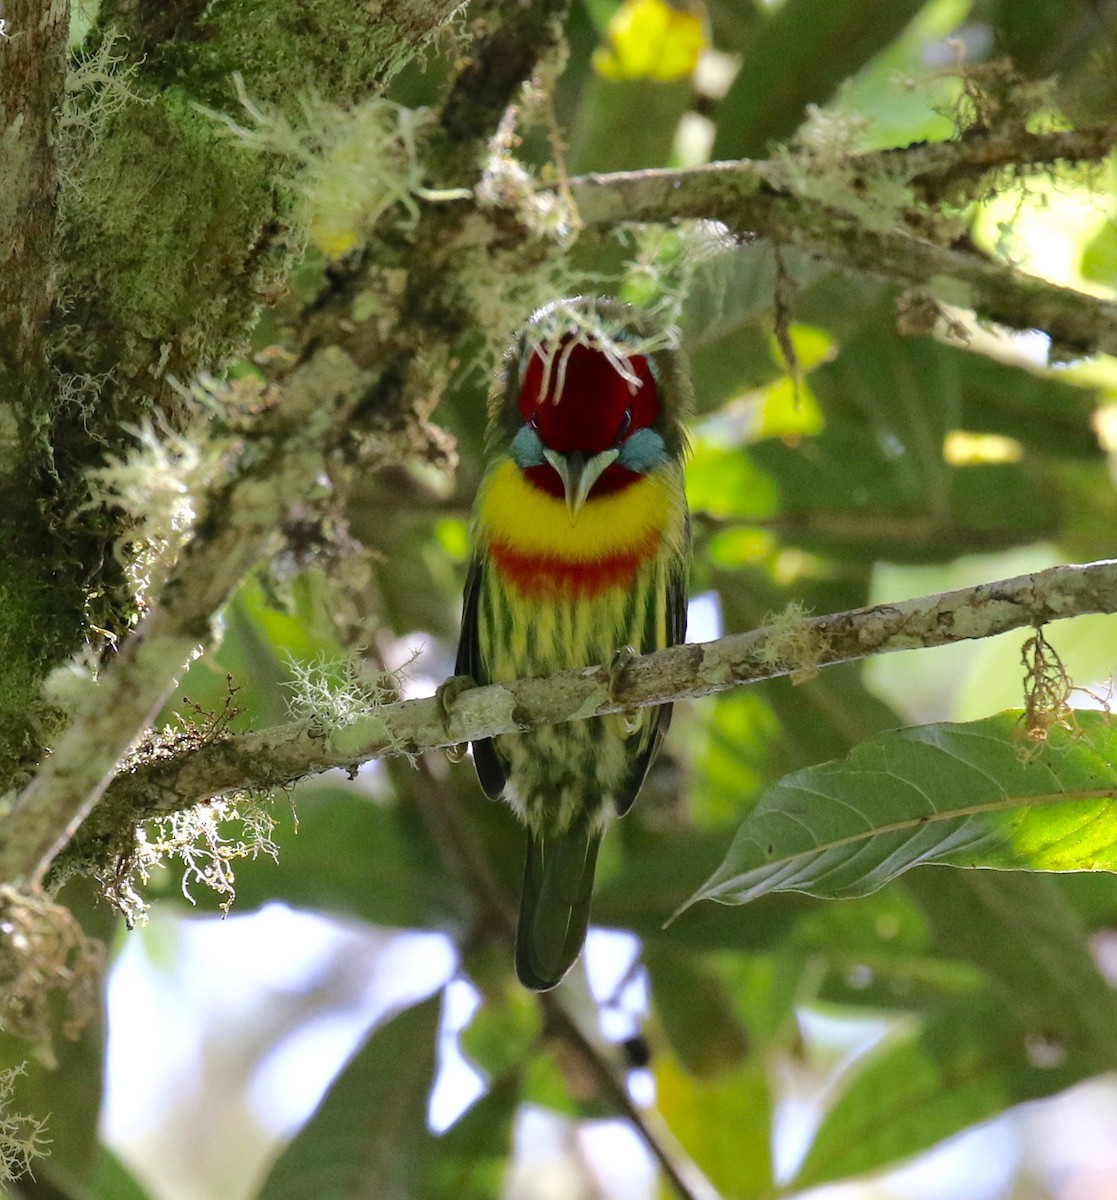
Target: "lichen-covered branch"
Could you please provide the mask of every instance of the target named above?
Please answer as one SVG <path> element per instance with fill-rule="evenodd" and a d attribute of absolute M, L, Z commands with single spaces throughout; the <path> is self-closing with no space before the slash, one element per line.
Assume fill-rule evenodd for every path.
<path fill-rule="evenodd" d="M 449 345 L 464 333 L 474 316 L 459 298 L 457 278 L 448 260 L 465 213 L 432 207 L 408 233 L 391 224 L 347 268 L 335 270 L 325 291 L 306 307 L 295 333 L 298 352 L 272 369 L 273 406 L 243 440 L 242 450 L 220 481 L 197 501 L 202 510 L 197 529 L 151 612 L 104 671 L 99 687 L 77 713 L 51 755 L 8 813 L 0 846 L 0 879 L 38 881 L 98 800 L 116 764 L 154 718 L 187 661 L 213 641 L 212 619 L 250 568 L 262 558 L 291 505 L 303 503 L 341 439 L 357 428 L 386 445 L 382 461 L 398 461 L 419 453 L 426 433 L 422 415 L 436 400 L 442 384 L 432 351 Z M 468 94 L 486 111 L 498 111 L 521 82 L 499 72 L 473 81 Z M 507 5 L 507 24 L 533 23 L 535 17 L 521 6 Z M 489 130 L 477 128 L 475 150 Z M 505 36 L 499 23 L 487 38 Z M 463 152 L 456 143 L 451 158 Z"/>
<path fill-rule="evenodd" d="M 576 178 L 569 185 L 585 228 L 608 229 L 627 223 L 698 219 L 718 220 L 738 234 L 762 236 L 784 245 L 795 246 L 839 266 L 927 290 L 944 302 L 972 309 L 980 316 L 1017 329 L 1043 329 L 1060 348 L 1081 353 L 1117 353 L 1117 304 L 1028 275 L 973 251 L 944 245 L 897 228 L 874 227 L 842 207 L 840 194 L 833 203 L 802 194 L 780 161 L 757 162 L 745 160 L 681 170 L 657 169 Z M 1099 147 L 1093 142 L 1082 149 L 1095 153 Z M 936 169 L 946 172 L 945 160 Z M 1117 137 L 1111 128 L 1106 137 Z"/>
<path fill-rule="evenodd" d="M 211 620 L 262 553 L 292 500 L 308 493 L 322 464 L 331 428 L 353 411 L 369 380 L 338 350 L 328 349 L 289 376 L 281 406 L 271 411 L 227 479 L 211 494 L 205 515 L 152 612 L 128 640 L 31 783 L 18 798 L 7 817 L 0 855 L 0 879 L 38 879 L 93 805 L 130 743 L 151 723 L 185 664 L 213 639 Z"/>
<path fill-rule="evenodd" d="M 606 664 L 538 679 L 464 690 L 445 708 L 437 697 L 389 704 L 346 726 L 330 728 L 326 723 L 302 722 L 230 738 L 136 769 L 115 779 L 67 857 L 66 869 L 91 870 L 116 852 L 137 821 L 175 811 L 227 790 L 283 785 L 305 775 L 395 753 L 415 753 L 539 726 L 707 695 L 765 679 L 806 676 L 825 666 L 894 651 L 940 646 L 1091 613 L 1117 613 L 1117 559 L 1083 565 L 1058 566 L 1037 573 L 897 603 L 802 619 L 793 614 L 771 626 L 705 643 L 683 645 L 634 659 L 619 675 Z"/>
<path fill-rule="evenodd" d="M 1075 129 L 1033 132 L 1014 124 L 1002 129 L 975 129 L 956 139 L 938 142 L 922 142 L 911 146 L 880 151 L 858 157 L 870 162 L 879 162 L 887 173 L 905 179 L 923 200 L 930 202 L 958 197 L 967 198 L 973 184 L 985 189 L 990 172 L 1006 167 L 1020 172 L 1061 163 L 1102 162 L 1117 144 L 1117 126 L 1111 124 Z"/>

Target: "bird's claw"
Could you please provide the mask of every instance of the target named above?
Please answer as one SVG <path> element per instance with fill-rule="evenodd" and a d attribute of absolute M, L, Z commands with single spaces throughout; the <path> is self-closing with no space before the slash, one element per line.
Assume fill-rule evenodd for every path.
<path fill-rule="evenodd" d="M 616 651 L 609 665 L 608 672 L 608 688 L 610 701 L 617 702 L 617 693 L 623 681 L 624 675 L 632 661 L 638 656 L 634 646 L 626 645 Z"/>
<path fill-rule="evenodd" d="M 435 697 L 438 703 L 443 731 L 448 733 L 452 707 L 462 693 L 478 686 L 476 682 L 471 676 L 455 675 L 446 680 L 436 688 Z M 465 757 L 466 743 L 458 743 L 444 747 L 444 754 L 451 763 L 458 763 Z"/>
<path fill-rule="evenodd" d="M 608 674 L 608 690 L 610 700 L 615 703 L 618 699 L 618 693 L 623 682 L 624 676 L 630 664 L 639 654 L 632 645 L 626 645 L 616 651 L 609 665 Z M 627 732 L 631 733 L 636 731 L 639 720 L 638 710 L 625 710 L 623 715 Z"/>

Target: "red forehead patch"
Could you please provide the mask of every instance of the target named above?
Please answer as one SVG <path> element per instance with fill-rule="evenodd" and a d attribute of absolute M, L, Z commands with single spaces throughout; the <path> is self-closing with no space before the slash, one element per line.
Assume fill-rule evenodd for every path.
<path fill-rule="evenodd" d="M 519 397 L 519 410 L 525 421 L 534 423 L 545 446 L 559 453 L 582 452 L 590 455 L 610 448 L 636 429 L 652 425 L 659 414 L 657 387 L 646 356 L 634 355 L 617 363 L 603 351 L 575 341 L 568 335 L 551 355 L 536 349 L 527 366 Z M 625 416 L 631 410 L 631 422 Z"/>

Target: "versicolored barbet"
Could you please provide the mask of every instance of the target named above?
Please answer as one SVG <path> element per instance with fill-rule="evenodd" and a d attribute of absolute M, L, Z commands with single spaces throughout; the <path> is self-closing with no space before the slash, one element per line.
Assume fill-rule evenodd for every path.
<path fill-rule="evenodd" d="M 627 645 L 644 654 L 678 643 L 685 637 L 690 534 L 683 473 L 690 388 L 679 354 L 638 310 L 610 299 L 561 300 L 534 314 L 510 352 L 489 412 L 488 464 L 475 502 L 472 561 L 467 581 L 456 672 L 484 685 L 608 662 Z M 528 829 L 516 955 L 516 971 L 524 986 L 541 991 L 555 986 L 577 958 L 585 938 L 598 848 L 607 823 L 632 807 L 669 724 L 672 709 L 667 705 L 624 716 L 597 717 L 472 743 L 475 767 L 486 795 L 508 801 Z"/>

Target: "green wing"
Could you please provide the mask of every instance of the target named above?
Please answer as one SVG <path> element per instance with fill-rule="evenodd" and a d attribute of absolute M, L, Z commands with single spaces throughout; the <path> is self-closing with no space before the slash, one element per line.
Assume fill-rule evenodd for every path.
<path fill-rule="evenodd" d="M 481 686 L 490 682 L 481 657 L 478 633 L 478 611 L 480 594 L 483 586 L 484 558 L 479 555 L 472 560 L 465 585 L 461 630 L 455 667 L 455 675 L 467 675 Z M 475 767 L 482 789 L 490 799 L 500 800 L 506 783 L 506 771 L 490 738 L 471 743 Z"/>
<path fill-rule="evenodd" d="M 524 986 L 537 991 L 549 990 L 558 984 L 579 955 L 587 932 L 595 869 L 602 834 L 590 833 L 585 821 L 579 821 L 561 834 L 529 831 L 516 945 L 516 969 L 518 977 Z"/>

